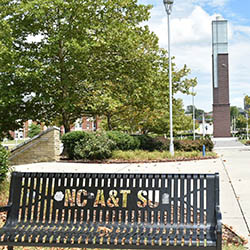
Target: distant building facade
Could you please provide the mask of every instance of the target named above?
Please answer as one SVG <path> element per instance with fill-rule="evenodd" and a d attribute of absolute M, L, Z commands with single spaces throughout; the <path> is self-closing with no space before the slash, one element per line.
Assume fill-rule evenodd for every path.
<path fill-rule="evenodd" d="M 101 119 L 97 118 L 96 119 L 92 117 L 83 117 L 76 120 L 76 121 L 73 126 L 72 124 L 71 131 L 97 131 L 100 127 Z M 10 131 L 10 134 L 12 138 L 17 140 L 29 138 L 28 135 L 29 127 L 32 123 L 36 123 L 35 124 L 37 123 L 31 120 L 29 120 L 24 123 L 23 127 L 19 129 L 14 131 Z M 41 132 L 46 130 L 48 127 L 44 125 L 42 125 L 41 128 Z M 64 134 L 64 128 L 62 125 L 60 128 L 61 134 Z"/>

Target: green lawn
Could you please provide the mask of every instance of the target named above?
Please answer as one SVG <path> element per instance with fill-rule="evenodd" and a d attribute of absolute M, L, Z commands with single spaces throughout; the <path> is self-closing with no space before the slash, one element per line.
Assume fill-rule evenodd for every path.
<path fill-rule="evenodd" d="M 19 144 L 24 142 L 25 140 L 26 139 L 22 139 L 18 140 L 8 140 L 3 142 L 3 144 Z"/>
<path fill-rule="evenodd" d="M 242 144 L 245 144 L 247 140 L 248 139 L 243 139 L 239 140 Z"/>
<path fill-rule="evenodd" d="M 17 145 L 22 143 L 26 141 L 28 139 L 24 140 L 26 139 L 22 139 L 20 140 L 10 140 L 2 142 L 3 147 L 4 146 L 7 146 L 9 150 L 10 150 L 17 146 Z"/>

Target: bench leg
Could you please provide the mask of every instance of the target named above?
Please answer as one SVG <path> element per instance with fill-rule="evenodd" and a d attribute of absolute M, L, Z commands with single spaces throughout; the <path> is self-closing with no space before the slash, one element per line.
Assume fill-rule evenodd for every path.
<path fill-rule="evenodd" d="M 8 246 L 8 250 L 13 250 L 14 247 L 12 246 Z"/>

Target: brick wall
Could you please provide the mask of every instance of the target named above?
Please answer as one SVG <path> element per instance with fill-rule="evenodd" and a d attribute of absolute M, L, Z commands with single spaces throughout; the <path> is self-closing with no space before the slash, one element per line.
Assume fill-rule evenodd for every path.
<path fill-rule="evenodd" d="M 33 138 L 19 145 L 11 151 L 11 154 L 9 159 L 11 165 L 17 165 L 34 163 L 39 162 L 48 162 L 55 161 L 59 160 L 60 150 L 60 129 L 54 127 L 46 130 L 41 133 Z"/>
<path fill-rule="evenodd" d="M 231 136 L 230 129 L 230 115 L 229 92 L 229 81 L 228 58 L 228 54 L 218 54 L 218 88 L 213 88 L 213 113 L 214 133 L 214 137 L 229 137 Z"/>
<path fill-rule="evenodd" d="M 230 129 L 230 105 L 228 104 L 215 104 L 214 103 L 213 108 L 214 130 L 214 137 L 229 137 L 231 136 Z"/>

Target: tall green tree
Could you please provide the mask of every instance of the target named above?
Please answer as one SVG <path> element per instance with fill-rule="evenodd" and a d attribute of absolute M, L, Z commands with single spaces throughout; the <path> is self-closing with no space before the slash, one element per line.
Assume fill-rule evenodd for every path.
<path fill-rule="evenodd" d="M 14 130 L 19 128 L 23 126 L 23 122 L 29 118 L 28 112 L 30 114 L 34 107 L 34 103 L 32 101 L 29 97 L 31 91 L 31 87 L 28 82 L 25 81 L 26 76 L 23 75 L 21 65 L 16 64 L 20 59 L 20 54 L 16 50 L 16 45 L 13 38 L 11 25 L 7 19 L 10 10 L 9 1 L 3 0 L 0 5 L 0 140 L 7 136 L 10 130 Z"/>
<path fill-rule="evenodd" d="M 168 73 L 168 63 L 167 52 L 161 49 L 156 53 L 151 55 L 154 59 L 150 67 L 150 61 L 147 63 L 151 74 L 145 74 L 143 79 L 141 79 L 135 84 L 131 84 L 130 87 L 126 87 L 121 91 L 119 96 L 112 97 L 115 101 L 115 106 L 111 107 L 107 105 L 102 109 L 102 113 L 106 115 L 107 119 L 105 126 L 106 129 L 120 129 L 132 132 L 140 131 L 143 133 L 153 132 L 158 133 L 167 133 L 169 129 L 169 96 Z M 173 62 L 173 93 L 181 92 L 183 93 L 190 94 L 190 87 L 197 84 L 196 79 L 188 79 L 187 77 L 190 71 L 186 65 L 181 69 L 177 69 Z M 176 132 L 179 128 L 184 129 L 183 125 L 186 118 L 184 113 L 182 101 L 174 98 L 173 103 L 174 129 Z M 113 92 L 111 90 L 106 93 L 107 100 Z M 127 100 L 125 102 L 120 100 Z"/>
<path fill-rule="evenodd" d="M 244 109 L 250 111 L 250 96 L 246 95 L 244 98 Z"/>
<path fill-rule="evenodd" d="M 55 120 L 64 125 L 66 132 L 70 130 L 70 125 L 79 117 L 85 114 L 94 114 L 97 109 L 93 97 L 96 92 L 112 81 L 118 90 L 125 81 L 130 84 L 132 78 L 140 78 L 145 72 L 146 67 L 137 70 L 142 64 L 144 54 L 147 54 L 147 48 L 140 42 L 144 39 L 149 41 L 152 36 L 147 27 L 140 26 L 141 22 L 146 21 L 149 17 L 149 6 L 140 5 L 134 0 L 100 0 L 96 1 L 84 0 L 5 0 L 3 20 L 6 20 L 10 28 L 11 46 L 17 56 L 15 61 L 14 70 L 18 70 L 20 77 L 20 84 L 24 83 L 31 88 L 23 94 L 29 97 L 29 101 L 33 103 L 33 113 L 28 117 L 49 123 Z M 17 87 L 15 81 L 13 87 Z"/>
<path fill-rule="evenodd" d="M 239 116 L 240 112 L 239 113 L 239 108 L 235 106 L 231 106 L 230 108 L 230 112 L 231 122 L 235 117 L 235 119 Z"/>
<path fill-rule="evenodd" d="M 203 114 L 204 114 L 204 110 L 196 108 L 195 106 L 193 107 L 193 105 L 188 105 L 186 110 L 186 114 L 193 114 L 193 108 L 195 109 L 195 118 L 199 120 L 202 120 Z"/>
<path fill-rule="evenodd" d="M 2 62 L 3 67 L 0 72 L 6 70 L 8 77 L 2 82 L 3 93 L 8 91 L 12 85 L 11 95 L 13 102 L 12 106 L 17 108 L 12 120 L 16 126 L 20 126 L 24 119 L 32 119 L 49 124 L 56 123 L 64 126 L 66 132 L 70 130 L 70 126 L 75 120 L 83 115 L 97 115 L 105 117 L 109 130 L 119 127 L 127 127 L 132 131 L 140 130 L 144 132 L 159 130 L 159 123 L 164 125 L 164 133 L 168 122 L 168 63 L 167 52 L 159 48 L 158 39 L 142 22 L 148 20 L 150 15 L 150 6 L 139 5 L 136 0 L 99 0 L 95 1 L 85 0 L 3 0 L 1 7 L 1 22 L 8 28 L 6 42 L 7 53 Z M 180 92 L 188 94 L 190 87 L 196 84 L 196 79 L 187 79 L 189 69 L 185 66 L 178 71 L 173 63 L 173 93 Z M 179 100 L 174 100 L 174 113 L 179 119 L 182 108 Z M 3 112 L 8 106 L 5 101 L 3 105 Z"/>

